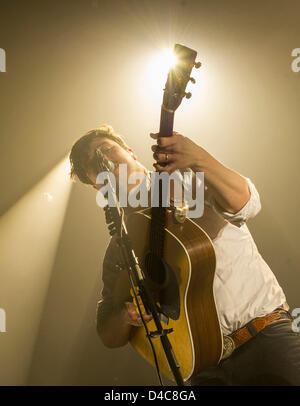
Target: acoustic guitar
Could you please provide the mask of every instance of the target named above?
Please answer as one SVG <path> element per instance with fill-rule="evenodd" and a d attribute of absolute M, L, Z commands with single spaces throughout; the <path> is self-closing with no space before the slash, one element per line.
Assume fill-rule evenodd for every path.
<path fill-rule="evenodd" d="M 161 206 L 137 212 L 130 215 L 127 221 L 127 229 L 135 252 L 145 273 L 155 300 L 162 324 L 164 328 L 173 330 L 168 336 L 178 363 L 183 380 L 185 381 L 210 366 L 217 365 L 222 356 L 223 340 L 214 295 L 213 286 L 216 262 L 215 253 L 212 242 L 204 230 L 187 217 L 183 222 L 175 220 L 173 211 Z M 170 69 L 164 91 L 160 123 L 160 137 L 167 137 L 173 134 L 174 113 L 185 96 L 189 98 L 190 94 L 185 93 L 186 87 L 193 67 L 199 67 L 199 63 L 195 63 L 197 52 L 177 43 L 173 49 L 178 61 L 174 67 Z M 151 364 L 155 366 L 152 350 L 147 338 L 143 327 L 134 327 L 131 336 L 130 341 L 134 348 Z M 165 375 L 174 381 L 172 373 L 158 338 L 152 339 L 156 353 L 160 370 Z M 147 325 L 150 331 L 155 329 L 154 321 L 150 321 Z"/>

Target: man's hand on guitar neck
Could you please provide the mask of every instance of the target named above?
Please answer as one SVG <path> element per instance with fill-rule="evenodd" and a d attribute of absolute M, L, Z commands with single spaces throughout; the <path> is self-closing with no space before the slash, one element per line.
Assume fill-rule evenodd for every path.
<path fill-rule="evenodd" d="M 154 134 L 151 132 L 150 136 L 157 141 L 157 145 L 152 146 L 153 156 L 157 163 L 153 165 L 157 170 L 171 173 L 177 169 L 181 170 L 186 168 L 190 168 L 195 172 L 204 172 L 205 182 L 217 203 L 223 210 L 229 213 L 236 213 L 243 208 L 250 198 L 250 193 L 247 180 L 238 173 L 225 166 L 211 155 L 204 149 L 188 138 L 174 131 L 172 136 L 168 137 L 159 137 L 159 133 Z"/>
<path fill-rule="evenodd" d="M 174 131 L 172 137 L 159 137 L 159 133 L 150 133 L 150 135 L 153 139 L 157 140 L 157 144 L 152 146 L 152 151 L 154 152 L 153 157 L 157 162 L 153 166 L 160 171 L 166 171 L 170 173 L 177 169 L 192 168 L 199 160 L 199 154 L 201 154 L 201 161 L 204 161 L 208 159 L 210 155 L 204 150 L 187 137 L 186 137 Z M 198 151 L 199 149 L 203 151 Z"/>

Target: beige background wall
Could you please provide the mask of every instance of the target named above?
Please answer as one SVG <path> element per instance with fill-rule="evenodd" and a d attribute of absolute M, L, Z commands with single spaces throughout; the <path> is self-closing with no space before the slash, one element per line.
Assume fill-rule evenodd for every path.
<path fill-rule="evenodd" d="M 154 1 L 82 1 L 1 2 L 0 17 L 0 47 L 6 50 L 7 73 L 0 73 L 0 159 L 1 215 L 0 308 L 5 309 L 7 317 L 7 333 L 0 333 L 0 384 L 67 385 L 144 385 L 157 384 L 155 373 L 129 346 L 115 350 L 105 349 L 95 333 L 95 308 L 101 289 L 101 263 L 108 240 L 103 214 L 97 206 L 94 192 L 81 185 L 58 182 L 52 191 L 53 200 L 47 194 L 57 171 L 50 180 L 49 175 L 64 158 L 74 141 L 86 131 L 100 124 L 108 123 L 125 136 L 141 160 L 151 169 L 152 161 L 150 131 L 157 131 L 159 123 L 160 99 L 154 103 L 143 75 L 148 58 L 163 47 L 179 42 L 197 50 L 203 66 L 197 73 L 192 99 L 183 102 L 176 116 L 175 129 L 199 143 L 222 162 L 252 179 L 260 192 L 263 210 L 249 225 L 263 256 L 270 265 L 286 293 L 291 309 L 300 307 L 299 290 L 299 143 L 300 73 L 291 72 L 292 50 L 300 47 L 299 1 L 196 1 L 192 0 Z"/>

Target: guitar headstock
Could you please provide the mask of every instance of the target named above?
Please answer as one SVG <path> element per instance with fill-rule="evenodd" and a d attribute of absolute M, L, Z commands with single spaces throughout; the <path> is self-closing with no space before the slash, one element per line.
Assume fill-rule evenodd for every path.
<path fill-rule="evenodd" d="M 184 97 L 191 98 L 191 93 L 187 93 L 185 92 L 187 85 L 189 81 L 195 83 L 194 79 L 190 77 L 193 68 L 199 68 L 202 64 L 199 62 L 195 62 L 197 52 L 191 49 L 179 44 L 175 44 L 174 49 L 174 53 L 177 59 L 177 63 L 170 69 L 164 91 L 163 104 L 164 108 L 171 111 L 175 111 L 179 106 L 181 102 Z"/>

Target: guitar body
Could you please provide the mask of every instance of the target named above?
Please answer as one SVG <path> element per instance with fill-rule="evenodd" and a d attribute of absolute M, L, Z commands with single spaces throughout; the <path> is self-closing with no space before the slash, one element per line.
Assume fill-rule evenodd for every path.
<path fill-rule="evenodd" d="M 178 300 L 173 303 L 165 303 L 164 313 L 170 313 L 168 320 L 162 321 L 162 326 L 166 329 L 174 329 L 168 336 L 180 368 L 180 372 L 184 381 L 210 366 L 216 365 L 221 358 L 223 345 L 221 330 L 214 298 L 213 285 L 216 261 L 214 249 L 211 241 L 207 234 L 190 219 L 186 219 L 184 223 L 174 224 L 171 213 L 167 211 L 164 241 L 164 252 L 163 259 L 172 275 L 164 282 L 163 301 L 167 302 L 171 296 L 178 295 Z M 149 251 L 149 233 L 151 225 L 151 212 L 143 211 L 132 214 L 127 221 L 127 227 L 134 251 L 142 264 Z M 155 365 L 151 347 L 145 333 L 144 327 L 134 327 L 130 341 L 134 348 L 151 364 Z M 169 367 L 159 338 L 152 338 L 157 356 L 160 371 L 170 379 L 175 380 Z M 150 321 L 147 325 L 150 332 L 157 330 L 154 321 Z M 172 292 L 168 295 L 168 280 L 171 285 L 178 285 L 171 287 Z"/>

